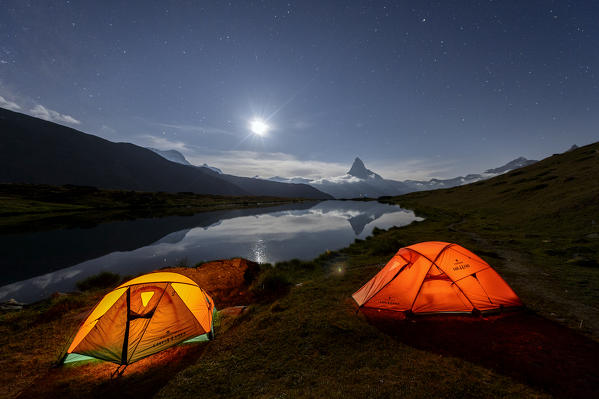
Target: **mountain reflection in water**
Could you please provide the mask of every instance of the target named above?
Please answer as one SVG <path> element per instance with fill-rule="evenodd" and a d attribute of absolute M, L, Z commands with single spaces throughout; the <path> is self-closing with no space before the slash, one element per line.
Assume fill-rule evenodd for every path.
<path fill-rule="evenodd" d="M 73 290 L 77 281 L 104 271 L 114 272 L 123 276 L 142 273 L 166 266 L 172 266 L 184 260 L 191 264 L 207 260 L 240 256 L 259 262 L 274 262 L 296 258 L 311 259 L 325 251 L 338 249 L 347 246 L 356 238 L 363 238 L 371 234 L 374 227 L 383 228 L 406 225 L 419 218 L 411 211 L 374 201 L 322 201 L 263 208 L 207 212 L 194 215 L 112 222 L 86 229 L 80 228 L 3 236 L 0 245 L 0 265 L 5 273 L 1 281 L 0 302 L 14 297 L 17 301 L 31 302 L 45 297 L 53 292 Z"/>

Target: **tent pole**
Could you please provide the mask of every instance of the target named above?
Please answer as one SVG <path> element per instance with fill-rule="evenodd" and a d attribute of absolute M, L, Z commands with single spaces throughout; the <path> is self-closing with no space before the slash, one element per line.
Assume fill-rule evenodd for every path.
<path fill-rule="evenodd" d="M 126 324 L 123 343 L 122 350 L 121 360 L 121 364 L 127 364 L 128 344 L 129 339 L 130 317 L 130 293 L 131 287 L 128 287 L 126 294 L 126 309 L 127 313 L 126 318 Z"/>

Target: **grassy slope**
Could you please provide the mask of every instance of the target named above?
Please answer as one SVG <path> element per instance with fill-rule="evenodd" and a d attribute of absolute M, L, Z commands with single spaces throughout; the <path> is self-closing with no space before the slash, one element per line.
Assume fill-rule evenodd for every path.
<path fill-rule="evenodd" d="M 366 277 L 376 272 L 378 268 L 359 266 L 343 255 L 330 260 L 322 259 L 313 262 L 291 262 L 276 265 L 280 272 L 296 284 L 288 295 L 272 304 L 253 305 L 246 314 L 228 324 L 223 323 L 215 341 L 210 344 L 197 364 L 181 372 L 158 396 L 165 398 L 195 397 L 200 393 L 208 396 L 234 398 L 255 397 L 264 398 L 281 397 L 318 397 L 335 398 L 358 397 L 501 397 L 509 396 L 538 397 L 542 395 L 532 389 L 484 368 L 455 358 L 441 356 L 404 345 L 377 330 L 356 313 L 350 295 L 353 290 L 361 285 Z"/>
<path fill-rule="evenodd" d="M 458 242 L 480 254 L 485 255 L 488 261 L 499 269 L 528 306 L 551 318 L 566 322 L 572 326 L 580 326 L 581 320 L 586 332 L 599 338 L 599 142 L 564 154 L 555 155 L 530 166 L 486 181 L 450 189 L 408 194 L 387 200 L 412 209 L 429 218 L 430 222 L 407 228 L 405 232 L 388 234 L 390 238 L 404 236 L 408 242 L 436 239 Z"/>
<path fill-rule="evenodd" d="M 301 199 L 266 197 L 232 197 L 186 193 L 142 192 L 98 189 L 94 187 L 14 184 L 0 184 L 0 233 L 12 233 L 19 231 L 63 228 L 68 226 L 142 217 L 155 217 L 173 215 L 190 215 L 198 212 L 232 208 L 253 207 L 300 201 Z"/>

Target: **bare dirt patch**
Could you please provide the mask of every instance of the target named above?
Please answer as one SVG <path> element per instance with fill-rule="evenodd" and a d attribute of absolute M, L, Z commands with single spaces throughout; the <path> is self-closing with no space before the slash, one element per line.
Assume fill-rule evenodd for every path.
<path fill-rule="evenodd" d="M 260 266 L 253 262 L 240 258 L 236 258 L 228 260 L 218 260 L 205 263 L 195 267 L 182 267 L 170 268 L 163 270 L 183 274 L 196 282 L 200 287 L 208 292 L 214 300 L 217 308 L 221 309 L 232 306 L 245 305 L 252 303 L 254 299 L 250 290 L 251 284 L 260 272 Z"/>

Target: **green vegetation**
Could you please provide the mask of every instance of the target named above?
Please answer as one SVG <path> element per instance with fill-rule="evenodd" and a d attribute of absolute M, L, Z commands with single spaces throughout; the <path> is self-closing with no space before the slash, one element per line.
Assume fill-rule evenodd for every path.
<path fill-rule="evenodd" d="M 186 192 L 176 193 L 128 191 L 99 189 L 95 187 L 64 185 L 59 186 L 21 184 L 0 184 L 0 234 L 61 228 L 85 225 L 92 225 L 112 220 L 123 220 L 144 217 L 160 217 L 172 215 L 191 215 L 199 212 L 226 209 L 235 209 L 251 207 L 271 206 L 286 203 L 307 201 L 303 199 L 267 197 L 232 197 L 212 195 L 203 195 Z"/>
<path fill-rule="evenodd" d="M 521 384 L 476 365 L 452 357 L 442 357 L 401 344 L 377 330 L 356 313 L 350 294 L 378 269 L 376 265 L 367 266 L 357 262 L 345 250 L 308 262 L 294 261 L 278 263 L 275 267 L 294 283 L 289 294 L 272 302 L 253 305 L 233 323 L 223 323 L 214 340 L 196 364 L 184 370 L 158 394 L 158 398 L 191 397 L 198 392 L 212 396 L 235 398 L 247 397 L 249 393 L 261 397 L 500 397 L 516 395 L 523 397 L 540 397 L 539 393 Z M 365 244 L 361 242 L 351 246 L 352 252 Z"/>
<path fill-rule="evenodd" d="M 261 302 L 269 302 L 278 297 L 284 296 L 289 291 L 291 283 L 284 272 L 283 272 L 278 269 L 271 268 L 271 270 L 266 270 L 262 272 L 256 282 L 251 287 L 252 294 Z"/>
<path fill-rule="evenodd" d="M 530 309 L 597 340 L 599 336 L 599 226 L 599 144 L 593 144 L 487 181 L 450 189 L 409 194 L 384 200 L 415 210 L 427 219 L 402 228 L 376 229 L 373 235 L 339 251 L 326 253 L 311 261 L 292 260 L 272 266 L 263 264 L 261 275 L 247 279 L 254 282 L 252 288 L 259 300 L 237 315 L 220 315 L 215 340 L 208 343 L 169 380 L 162 380 L 151 393 L 163 398 L 207 396 L 237 398 L 251 396 L 268 397 L 544 397 L 546 386 L 528 387 L 527 381 L 517 380 L 461 358 L 418 349 L 383 333 L 366 321 L 362 314 L 356 314 L 351 294 L 376 273 L 400 247 L 427 240 L 456 242 L 482 256 L 506 279 Z M 13 396 L 33 381 L 45 379 L 44 371 L 59 353 L 58 349 L 83 316 L 99 297 L 101 291 L 89 291 L 68 299 L 54 298 L 27 308 L 21 312 L 0 314 L 0 343 L 7 355 L 0 360 L 0 386 L 4 396 Z M 110 391 L 105 383 L 111 367 L 96 363 L 80 369 L 73 367 L 57 371 L 51 377 L 59 380 L 59 389 L 72 395 L 98 396 Z M 141 385 L 139 373 L 151 382 L 154 375 L 133 364 L 124 376 Z M 38 323 L 47 314 L 56 314 L 42 324 Z M 567 352 L 559 354 L 559 359 L 573 357 Z M 526 345 L 537 345 L 534 335 Z M 15 369 L 27 371 L 18 376 Z"/>

